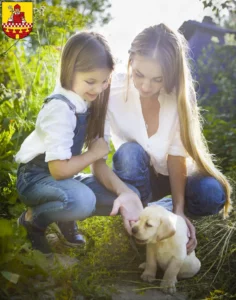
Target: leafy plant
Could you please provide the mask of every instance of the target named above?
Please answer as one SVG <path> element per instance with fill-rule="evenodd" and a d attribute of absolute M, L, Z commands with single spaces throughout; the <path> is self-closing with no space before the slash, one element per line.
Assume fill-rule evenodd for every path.
<path fill-rule="evenodd" d="M 210 49 L 206 49 L 198 61 L 199 85 L 204 92 L 203 96 L 198 100 L 204 110 L 203 115 L 205 120 L 204 129 L 204 133 L 208 142 L 211 152 L 216 155 L 218 162 L 224 172 L 231 171 L 236 171 L 236 151 L 235 147 L 236 141 L 236 74 L 236 62 L 234 58 L 235 54 L 235 46 L 219 45 L 215 45 Z M 216 91 L 213 95 L 209 93 L 209 87 L 214 85 Z M 209 78 L 209 82 L 206 84 L 206 78 Z M 208 54 L 210 50 L 211 55 Z"/>

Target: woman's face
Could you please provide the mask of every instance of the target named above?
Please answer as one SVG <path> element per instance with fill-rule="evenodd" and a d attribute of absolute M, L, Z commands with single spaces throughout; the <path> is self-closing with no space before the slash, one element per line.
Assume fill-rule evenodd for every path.
<path fill-rule="evenodd" d="M 131 62 L 132 72 L 133 81 L 136 88 L 139 91 L 140 97 L 145 98 L 149 98 L 157 94 L 163 86 L 163 76 L 162 72 L 161 67 L 156 60 L 143 56 L 136 54 L 135 54 Z"/>
<path fill-rule="evenodd" d="M 91 102 L 95 100 L 100 93 L 108 87 L 109 80 L 111 72 L 111 70 L 109 69 L 95 69 L 95 70 L 88 72 L 77 72 L 75 73 L 73 82 L 72 86 L 72 90 L 82 98 L 87 101 Z"/>

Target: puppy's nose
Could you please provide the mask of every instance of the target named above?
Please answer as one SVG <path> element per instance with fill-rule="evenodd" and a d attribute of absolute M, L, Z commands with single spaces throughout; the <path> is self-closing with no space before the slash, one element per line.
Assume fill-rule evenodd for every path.
<path fill-rule="evenodd" d="M 132 234 L 136 234 L 138 231 L 138 227 L 136 226 L 135 225 L 132 229 Z"/>

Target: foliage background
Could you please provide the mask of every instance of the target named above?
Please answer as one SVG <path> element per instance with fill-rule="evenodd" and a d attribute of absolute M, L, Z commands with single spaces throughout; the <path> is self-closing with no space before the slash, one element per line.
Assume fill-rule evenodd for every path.
<path fill-rule="evenodd" d="M 38 1 L 34 6 L 34 25 L 33 32 L 25 39 L 17 41 L 9 39 L 4 33 L 0 32 L 1 49 L 0 56 L 0 137 L 1 144 L 0 153 L 0 198 L 1 202 L 0 211 L 0 298 L 4 299 L 11 295 L 20 295 L 30 279 L 34 278 L 40 282 L 47 276 L 44 258 L 38 253 L 30 251 L 25 243 L 25 231 L 15 226 L 16 219 L 25 207 L 18 201 L 15 186 L 17 166 L 14 161 L 14 156 L 23 141 L 33 129 L 35 120 L 44 98 L 53 90 L 57 76 L 58 66 L 62 47 L 67 39 L 72 33 L 85 27 L 91 28 L 95 22 L 108 23 L 111 17 L 107 11 L 110 4 L 108 0 L 83 0 L 67 1 L 53 0 L 49 2 Z M 83 260 L 80 273 L 72 271 L 68 272 L 59 268 L 51 275 L 54 279 L 54 290 L 58 286 L 65 288 L 58 299 L 73 299 L 73 295 L 79 292 L 91 298 L 108 297 L 107 291 L 101 288 L 101 280 L 105 278 L 111 278 L 115 275 L 122 277 L 123 272 L 132 278 L 133 262 L 137 267 L 144 255 L 132 243 L 125 234 L 119 217 L 115 218 L 96 218 L 85 221 L 81 226 L 85 233 L 91 240 L 86 247 L 78 252 L 70 250 L 64 252 L 73 257 L 78 257 Z M 207 89 L 199 101 L 203 109 L 204 122 L 204 133 L 209 143 L 210 150 L 216 155 L 216 160 L 226 175 L 236 181 L 236 77 L 235 40 L 230 40 L 225 48 L 216 44 L 214 54 L 209 58 L 206 50 L 198 62 L 198 71 L 202 76 L 210 71 L 212 79 L 217 87 L 217 93 L 209 97 Z M 224 270 L 211 287 L 211 294 L 204 284 L 198 297 L 210 296 L 208 299 L 228 299 L 236 293 L 235 283 L 223 276 L 225 271 Z M 231 237 L 235 235 L 235 220 L 231 219 L 228 223 L 223 223 L 228 238 L 227 248 L 221 256 L 236 267 L 236 261 L 235 257 L 236 249 Z M 222 220 L 213 218 L 199 224 L 199 231 L 200 245 L 209 242 L 213 230 L 207 231 L 210 221 L 216 229 Z M 102 262 L 99 258 L 104 252 L 104 243 L 109 254 Z M 15 284 L 11 274 L 20 274 L 19 284 Z M 235 23 L 230 18 L 226 26 L 236 29 Z M 30 298 L 33 294 L 36 300 L 37 293 L 32 286 L 29 290 Z M 203 245 L 199 249 L 199 255 L 204 255 Z M 89 265 L 92 271 L 88 275 L 85 270 Z M 219 269 L 210 266 L 215 274 Z M 107 160 L 111 166 L 111 153 Z M 38 293 L 46 287 L 38 287 Z M 193 292 L 197 282 L 193 281 Z M 200 86 L 206 83 L 199 80 Z M 203 1 L 208 5 L 212 1 Z M 214 244 L 218 241 L 216 234 Z M 118 260 L 122 257 L 123 264 Z M 217 245 L 215 251 L 220 251 Z M 120 234 L 114 234 L 119 230 Z"/>

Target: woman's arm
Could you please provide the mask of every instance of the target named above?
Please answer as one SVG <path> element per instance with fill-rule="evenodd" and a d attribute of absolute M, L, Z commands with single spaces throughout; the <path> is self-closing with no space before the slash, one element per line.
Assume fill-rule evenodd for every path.
<path fill-rule="evenodd" d="M 102 185 L 104 185 L 107 189 L 111 191 L 117 195 L 119 195 L 122 193 L 127 192 L 134 193 L 123 181 L 119 179 L 119 178 L 107 165 L 104 159 L 102 159 L 95 161 L 91 166 L 91 170 L 92 172 Z"/>
<path fill-rule="evenodd" d="M 178 215 L 182 216 L 185 220 L 188 227 L 189 232 L 188 233 L 189 237 L 189 241 L 187 245 L 187 250 L 189 254 L 197 247 L 197 242 L 195 228 L 189 220 L 184 213 L 185 194 L 185 190 L 187 175 L 186 161 L 185 157 L 168 155 L 168 160 L 167 162 L 171 188 L 173 205 L 173 212 Z"/>
<path fill-rule="evenodd" d="M 118 197 L 114 201 L 112 210 L 110 215 L 116 215 L 120 211 L 123 218 L 124 225 L 128 233 L 131 234 L 131 221 L 137 221 L 141 212 L 143 208 L 142 203 L 137 194 L 127 187 L 127 185 L 121 180 L 119 178 L 106 164 L 105 159 L 100 159 L 92 164 L 91 168 L 92 172 L 96 177 L 99 181 L 102 184 L 109 190 L 115 193 Z"/>
<path fill-rule="evenodd" d="M 184 205 L 185 191 L 186 181 L 187 175 L 186 160 L 184 157 L 180 156 L 176 156 L 168 155 L 168 159 L 167 162 L 170 181 L 171 190 L 172 194 L 173 208 L 174 213 L 184 213 Z"/>

